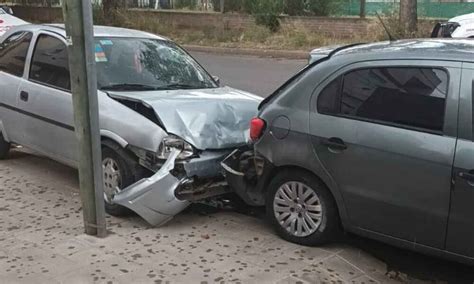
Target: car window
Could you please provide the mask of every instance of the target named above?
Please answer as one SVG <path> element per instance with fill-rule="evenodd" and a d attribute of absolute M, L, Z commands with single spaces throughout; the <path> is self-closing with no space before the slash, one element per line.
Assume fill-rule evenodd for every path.
<path fill-rule="evenodd" d="M 340 98 L 339 94 L 342 86 L 342 82 L 343 76 L 340 76 L 334 80 L 326 86 L 320 94 L 318 100 L 318 111 L 321 113 L 332 113 L 339 112 L 340 108 Z"/>
<path fill-rule="evenodd" d="M 431 68 L 392 67 L 388 68 L 371 68 L 352 71 L 344 75 L 341 92 L 331 90 L 331 84 L 321 93 L 322 97 L 318 99 L 318 112 L 327 113 L 362 119 L 386 124 L 412 128 L 419 128 L 442 133 L 444 123 L 445 103 L 447 94 L 448 76 L 447 72 L 441 69 Z M 337 102 L 331 107 L 329 96 L 331 91 Z"/>
<path fill-rule="evenodd" d="M 22 76 L 24 71 L 25 63 L 28 50 L 32 37 L 32 33 L 28 32 L 18 32 L 13 34 L 0 44 L 0 70 L 13 75 L 18 76 Z"/>
<path fill-rule="evenodd" d="M 50 35 L 42 34 L 38 38 L 33 55 L 31 65 L 29 78 L 34 81 L 65 90 L 70 90 L 70 77 L 67 50 L 66 45 L 60 40 Z"/>
<path fill-rule="evenodd" d="M 471 84 L 472 84 L 471 91 L 472 95 L 471 100 L 471 111 L 472 127 L 473 133 L 472 137 L 472 141 L 474 141 L 474 79 Z"/>

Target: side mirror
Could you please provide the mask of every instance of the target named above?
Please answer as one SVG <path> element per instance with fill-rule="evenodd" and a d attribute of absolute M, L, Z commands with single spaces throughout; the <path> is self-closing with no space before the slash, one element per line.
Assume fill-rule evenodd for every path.
<path fill-rule="evenodd" d="M 212 76 L 213 80 L 216 82 L 219 87 L 221 84 L 220 78 L 217 76 Z"/>

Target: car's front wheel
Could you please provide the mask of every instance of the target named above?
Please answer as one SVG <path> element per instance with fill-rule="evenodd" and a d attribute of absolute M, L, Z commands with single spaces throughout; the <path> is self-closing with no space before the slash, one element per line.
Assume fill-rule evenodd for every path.
<path fill-rule="evenodd" d="M 107 213 L 114 216 L 122 216 L 127 215 L 131 212 L 126 208 L 117 204 L 113 203 L 113 199 L 116 194 L 120 193 L 123 189 L 132 184 L 141 178 L 138 164 L 134 158 L 120 146 L 110 142 L 104 144 L 102 148 L 102 164 L 103 174 L 104 194 L 105 208 Z"/>
<path fill-rule="evenodd" d="M 339 217 L 336 204 L 331 194 L 325 186 L 315 177 L 303 171 L 293 170 L 284 170 L 277 175 L 271 182 L 267 194 L 266 207 L 267 217 L 279 235 L 284 239 L 298 244 L 310 246 L 322 244 L 332 240 L 338 235 L 340 224 Z"/>
<path fill-rule="evenodd" d="M 0 131 L 0 160 L 6 159 L 8 155 L 10 148 L 10 143 L 5 140 L 2 133 Z"/>

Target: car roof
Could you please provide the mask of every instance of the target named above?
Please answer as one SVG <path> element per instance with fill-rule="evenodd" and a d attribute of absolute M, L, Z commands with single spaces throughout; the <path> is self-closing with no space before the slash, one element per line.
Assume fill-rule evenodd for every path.
<path fill-rule="evenodd" d="M 94 37 L 112 37 L 135 38 L 148 38 L 153 39 L 164 40 L 168 41 L 168 38 L 142 31 L 124 28 L 105 26 L 94 26 Z M 13 28 L 16 30 L 29 31 L 40 31 L 40 30 L 52 32 L 66 37 L 66 33 L 64 24 L 32 24 L 28 25 L 24 25 Z"/>
<path fill-rule="evenodd" d="M 474 62 L 474 40 L 470 39 L 405 39 L 407 40 L 388 41 L 365 44 L 353 45 L 346 48 L 341 48 L 330 57 L 333 58 L 348 59 L 351 57 L 363 60 L 377 60 L 388 59 L 392 60 L 401 59 L 440 60 L 453 61 Z"/>
<path fill-rule="evenodd" d="M 450 19 L 449 22 L 458 22 L 470 21 L 474 21 L 474 13 L 470 13 L 470 14 L 461 15 Z"/>

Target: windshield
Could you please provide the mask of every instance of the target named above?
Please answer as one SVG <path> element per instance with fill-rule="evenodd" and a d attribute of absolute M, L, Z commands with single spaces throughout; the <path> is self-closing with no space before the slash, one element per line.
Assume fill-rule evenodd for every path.
<path fill-rule="evenodd" d="M 216 83 L 202 67 L 190 56 L 183 50 L 173 43 L 168 41 L 153 39 L 131 38 L 95 38 L 95 58 L 97 67 L 98 81 L 98 88 L 102 90 L 115 90 L 120 91 L 135 90 L 190 89 L 213 88 L 217 87 Z"/>

